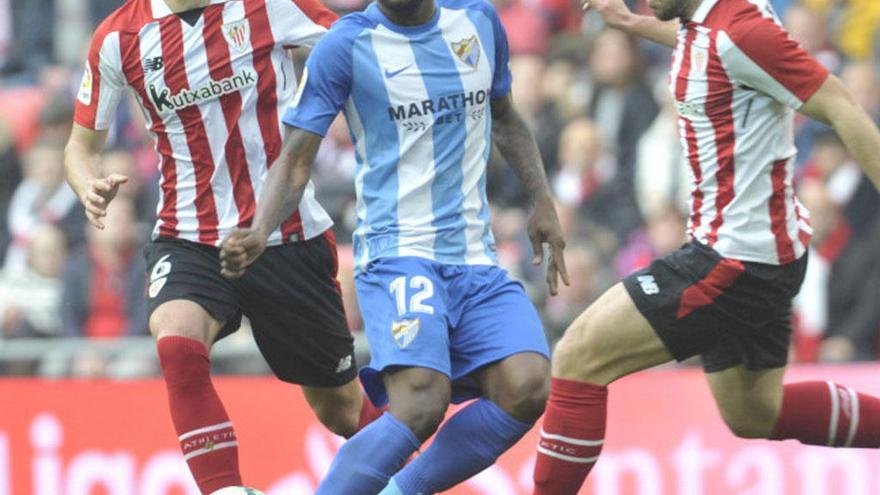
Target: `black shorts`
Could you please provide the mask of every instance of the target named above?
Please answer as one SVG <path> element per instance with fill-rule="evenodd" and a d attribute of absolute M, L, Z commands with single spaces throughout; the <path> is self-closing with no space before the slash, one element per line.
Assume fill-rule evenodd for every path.
<path fill-rule="evenodd" d="M 705 372 L 714 372 L 741 365 L 750 370 L 760 370 L 780 367 L 786 365 L 791 335 L 791 301 L 802 285 L 807 263 L 807 254 L 793 262 L 781 266 L 739 261 L 725 258 L 708 246 L 692 241 L 667 257 L 656 260 L 648 267 L 627 277 L 623 283 L 639 310 L 644 315 L 675 358 L 680 361 L 700 354 Z"/>
<path fill-rule="evenodd" d="M 231 281 L 220 274 L 219 249 L 183 240 L 159 238 L 147 245 L 144 250 L 148 268 L 147 302 L 150 314 L 164 302 L 183 299 L 197 303 L 215 319 L 225 323 L 218 340 L 238 330 L 243 315 L 249 318 L 256 343 L 272 370 L 281 380 L 309 386 L 326 387 L 343 385 L 355 378 L 357 367 L 354 361 L 353 339 L 348 330 L 338 284 L 336 279 L 338 267 L 335 243 L 332 232 L 328 231 L 323 235 L 306 241 L 269 247 L 241 278 Z"/>

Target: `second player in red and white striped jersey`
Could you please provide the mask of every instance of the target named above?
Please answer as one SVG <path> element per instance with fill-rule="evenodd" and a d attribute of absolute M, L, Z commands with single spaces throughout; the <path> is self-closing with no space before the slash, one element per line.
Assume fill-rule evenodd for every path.
<path fill-rule="evenodd" d="M 170 11 L 164 0 L 129 0 L 100 25 L 93 38 L 76 104 L 75 122 L 89 129 L 107 130 L 126 87 L 131 89 L 141 107 L 160 158 L 161 196 L 154 235 L 181 239 L 216 246 L 232 229 L 249 226 L 269 167 L 280 152 L 282 140 L 281 115 L 297 87 L 293 66 L 284 48 L 295 46 L 313 46 L 337 17 L 315 0 L 212 0 L 193 25 Z M 315 237 L 331 227 L 332 221 L 315 199 L 311 183 L 298 211 L 270 236 L 270 245 Z"/>
<path fill-rule="evenodd" d="M 690 20 L 681 22 L 670 80 L 678 114 L 682 144 L 691 173 L 691 197 L 689 231 L 692 237 L 711 246 L 725 257 L 769 264 L 787 264 L 805 254 L 811 233 L 806 209 L 798 203 L 793 186 L 793 164 L 796 151 L 793 140 L 793 109 L 799 109 L 827 79 L 828 72 L 786 35 L 767 0 L 704 0 Z"/>

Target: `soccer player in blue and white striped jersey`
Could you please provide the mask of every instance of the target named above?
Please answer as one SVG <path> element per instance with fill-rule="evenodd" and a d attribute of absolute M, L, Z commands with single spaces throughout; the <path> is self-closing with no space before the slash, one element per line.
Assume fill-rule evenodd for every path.
<path fill-rule="evenodd" d="M 494 7 L 484 0 L 379 0 L 364 11 L 341 18 L 312 50 L 298 94 L 283 121 L 292 128 L 280 157 L 269 172 L 252 228 L 235 232 L 224 243 L 223 256 L 226 273 L 238 274 L 263 251 L 266 237 L 300 202 L 320 140 L 339 111 L 343 110 L 356 147 L 357 230 L 354 235 L 357 292 L 373 359 L 360 373 L 367 392 L 377 405 L 389 402 L 389 412 L 346 442 L 316 493 L 359 495 L 431 493 L 442 491 L 488 467 L 532 426 L 543 411 L 549 380 L 548 348 L 537 314 L 522 287 L 498 267 L 485 189 L 486 167 L 493 141 L 528 189 L 535 206 L 528 227 L 538 264 L 543 261 L 543 243 L 549 243 L 548 282 L 554 294 L 559 276 L 567 283 L 559 224 L 534 138 L 511 103 L 507 38 Z M 390 480 L 403 463 L 438 427 L 450 402 L 479 398 L 455 414 L 440 430 L 431 446 Z"/>

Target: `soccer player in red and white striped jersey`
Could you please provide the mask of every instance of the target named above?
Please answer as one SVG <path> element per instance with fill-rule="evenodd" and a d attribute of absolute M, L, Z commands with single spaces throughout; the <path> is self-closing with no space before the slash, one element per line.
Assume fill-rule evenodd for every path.
<path fill-rule="evenodd" d="M 623 376 L 673 359 L 682 360 L 699 354 L 723 419 L 735 434 L 744 438 L 795 439 L 810 445 L 880 448 L 880 399 L 831 382 L 782 383 L 791 333 L 791 301 L 802 283 L 811 231 L 806 210 L 797 202 L 793 181 L 793 112 L 797 110 L 834 128 L 875 184 L 880 184 L 880 134 L 871 119 L 856 105 L 840 82 L 788 37 L 767 0 L 648 0 L 655 17 L 633 15 L 620 0 L 587 0 L 585 8 L 595 8 L 609 25 L 675 48 L 669 81 L 677 109 L 682 147 L 691 178 L 690 243 L 612 288 L 571 325 L 553 355 L 553 383 L 539 442 L 535 475 L 535 495 L 576 494 L 599 456 L 604 440 L 608 383 Z"/>
<path fill-rule="evenodd" d="M 129 0 L 100 24 L 92 41 L 75 110 L 75 122 L 65 158 L 68 180 L 81 199 L 93 226 L 103 228 L 101 219 L 125 178 L 118 175 L 102 176 L 98 166 L 100 152 L 121 98 L 129 89 L 142 109 L 159 158 L 161 197 L 153 240 L 144 250 L 151 275 L 148 290 L 150 322 L 168 392 L 171 413 L 183 453 L 203 494 L 241 484 L 237 460 L 237 441 L 231 423 L 210 379 L 209 347 L 238 328 L 243 314 L 250 319 L 256 342 L 278 378 L 300 385 L 321 420 L 333 431 L 347 437 L 378 414 L 357 385 L 352 338 L 348 332 L 336 279 L 337 263 L 330 218 L 316 201 L 310 184 L 296 212 L 266 238 L 270 247 L 257 268 L 237 281 L 222 278 L 218 244 L 233 229 L 250 226 L 268 169 L 282 150 L 282 110 L 294 95 L 296 84 L 293 65 L 285 50 L 293 46 L 313 46 L 337 17 L 315 0 Z"/>

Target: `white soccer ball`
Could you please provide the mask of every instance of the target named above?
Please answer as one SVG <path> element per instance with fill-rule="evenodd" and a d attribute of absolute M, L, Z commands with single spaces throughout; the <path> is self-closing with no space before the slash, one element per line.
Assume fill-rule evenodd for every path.
<path fill-rule="evenodd" d="M 259 490 L 253 488 L 245 487 L 226 487 L 219 490 L 213 492 L 211 495 L 266 495 Z"/>

